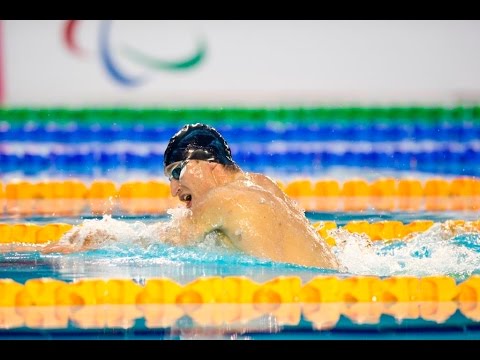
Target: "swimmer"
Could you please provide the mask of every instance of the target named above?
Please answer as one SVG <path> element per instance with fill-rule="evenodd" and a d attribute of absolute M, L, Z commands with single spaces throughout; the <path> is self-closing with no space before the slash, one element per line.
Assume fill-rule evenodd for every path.
<path fill-rule="evenodd" d="M 186 215 L 175 221 L 158 223 L 154 225 L 159 238 L 164 242 L 177 245 L 193 245 L 210 234 L 215 233 L 224 246 L 256 257 L 294 264 L 332 269 L 338 269 L 338 262 L 327 244 L 316 232 L 302 210 L 278 186 L 273 180 L 262 174 L 245 172 L 233 161 L 230 148 L 220 133 L 211 126 L 197 123 L 183 126 L 170 140 L 164 154 L 164 172 L 170 183 L 171 195 L 183 202 L 187 210 Z M 103 233 L 89 234 L 87 241 L 79 241 L 79 229 L 66 233 L 58 245 L 52 244 L 46 247 L 44 252 L 60 251 L 69 252 L 64 244 L 69 245 L 76 250 L 81 250 L 95 247 L 99 244 L 113 239 L 111 234 Z"/>

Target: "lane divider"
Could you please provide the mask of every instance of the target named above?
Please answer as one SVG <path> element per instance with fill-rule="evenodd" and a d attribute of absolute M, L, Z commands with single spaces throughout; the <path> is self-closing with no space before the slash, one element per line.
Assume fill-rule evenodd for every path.
<path fill-rule="evenodd" d="M 342 182 L 334 179 L 296 179 L 286 183 L 276 181 L 284 192 L 298 202 L 301 207 L 308 211 L 363 211 L 367 210 L 382 211 L 415 211 L 480 210 L 480 178 L 470 177 L 456 177 L 451 179 L 437 178 L 429 178 L 423 181 L 415 178 L 380 178 L 370 182 L 360 178 L 348 179 Z M 182 204 L 175 198 L 171 197 L 169 184 L 162 180 L 129 181 L 119 184 L 107 179 L 97 179 L 88 184 L 79 180 L 55 180 L 32 182 L 24 180 L 11 181 L 3 185 L 0 181 L 0 214 L 25 215 L 39 214 L 44 215 L 77 215 L 89 212 L 96 214 L 109 214 L 115 212 L 131 214 L 163 214 L 168 209 Z"/>
<path fill-rule="evenodd" d="M 383 314 L 393 316 L 397 322 L 407 319 L 422 319 L 443 324 L 459 310 L 463 316 L 475 322 L 480 322 L 480 276 L 474 275 L 457 284 L 454 278 L 445 276 L 412 277 L 402 276 L 383 278 L 372 276 L 357 276 L 346 278 L 331 276 L 318 276 L 305 283 L 297 276 L 280 276 L 261 284 L 243 276 L 216 277 L 200 277 L 185 285 L 180 284 L 168 278 L 150 278 L 143 285 L 128 279 L 85 279 L 68 282 L 48 278 L 30 279 L 24 285 L 9 279 L 0 279 L 0 330 L 26 326 L 33 328 L 67 328 L 70 322 L 80 328 L 133 327 L 136 319 L 144 317 L 146 326 L 150 328 L 174 326 L 178 319 L 187 315 L 199 326 L 245 325 L 266 315 L 275 317 L 278 325 L 299 325 L 302 316 L 317 329 L 330 329 L 335 327 L 342 315 L 359 324 L 378 324 Z"/>
<path fill-rule="evenodd" d="M 338 166 L 359 167 L 374 169 L 387 169 L 449 175 L 480 176 L 477 164 L 480 160 L 479 142 L 461 145 L 455 142 L 437 146 L 433 150 L 429 144 L 416 143 L 408 150 L 400 144 L 366 150 L 363 145 L 357 145 L 350 142 L 338 153 L 339 147 L 325 143 L 321 146 L 300 144 L 296 145 L 276 144 L 271 147 L 259 144 L 233 145 L 236 162 L 250 171 L 280 170 L 286 174 L 299 173 L 318 173 L 319 170 Z M 72 176 L 79 177 L 108 176 L 114 171 L 144 171 L 148 173 L 162 174 L 163 148 L 151 149 L 152 145 L 123 144 L 121 147 L 104 145 L 100 150 L 96 142 L 89 151 L 83 148 L 74 153 L 50 152 L 47 147 L 31 144 L 27 148 L 14 143 L 1 143 L 6 152 L 0 150 L 0 172 L 7 174 L 22 174 L 26 177 L 46 176 L 68 177 Z M 32 149 L 24 153 L 18 153 L 18 149 Z M 135 149 L 122 149 L 123 145 Z"/>
<path fill-rule="evenodd" d="M 218 125 L 218 129 L 231 145 L 247 142 L 267 143 L 273 140 L 277 141 L 296 142 L 338 141 L 346 140 L 350 142 L 365 141 L 376 143 L 381 142 L 414 141 L 418 142 L 426 140 L 437 142 L 448 142 L 467 143 L 478 139 L 480 132 L 480 126 L 471 122 L 445 122 L 405 124 L 351 123 L 340 124 L 336 123 L 314 124 L 283 124 L 277 121 L 277 126 L 273 127 L 263 124 L 253 126 L 238 124 L 232 126 Z M 79 123 L 65 126 L 53 126 L 49 124 L 34 124 L 30 122 L 25 124 L 12 124 L 12 126 L 0 126 L 0 138 L 5 144 L 23 142 L 44 144 L 55 143 L 65 144 L 110 143 L 120 141 L 127 141 L 135 144 L 146 143 L 167 143 L 172 135 L 178 131 L 178 127 L 164 126 L 139 126 L 135 124 L 112 125 L 112 123 L 87 125 Z"/>
<path fill-rule="evenodd" d="M 433 107 L 429 106 L 417 106 L 413 106 L 381 107 L 314 107 L 250 108 L 246 107 L 236 108 L 141 108 L 78 108 L 74 109 L 66 108 L 0 108 L 0 119 L 11 125 L 23 125 L 28 123 L 32 126 L 39 124 L 46 124 L 71 127 L 80 124 L 84 126 L 93 125 L 101 125 L 110 126 L 114 123 L 120 126 L 128 125 L 133 126 L 140 124 L 147 127 L 152 126 L 178 126 L 190 122 L 206 122 L 218 125 L 264 125 L 271 122 L 299 125 L 325 124 L 330 125 L 333 119 L 336 125 L 365 124 L 380 124 L 384 125 L 395 124 L 402 125 L 456 123 L 478 123 L 480 119 L 480 106 Z"/>

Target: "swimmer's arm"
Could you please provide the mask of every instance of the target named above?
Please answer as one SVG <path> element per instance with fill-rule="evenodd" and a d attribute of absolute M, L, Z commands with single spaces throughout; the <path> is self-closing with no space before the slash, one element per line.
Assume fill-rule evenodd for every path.
<path fill-rule="evenodd" d="M 162 242 L 167 244 L 185 246 L 194 244 L 198 239 L 202 237 L 203 233 L 201 229 L 199 229 L 195 221 L 190 215 L 181 219 L 177 219 L 174 221 L 166 222 L 162 222 L 151 225 L 151 231 L 155 234 L 157 239 Z"/>
<path fill-rule="evenodd" d="M 109 242 L 118 240 L 113 235 L 102 229 L 99 229 L 93 232 L 89 233 L 82 237 L 80 233 L 81 229 L 81 226 L 77 226 L 72 229 L 63 235 L 59 241 L 46 244 L 40 251 L 43 253 L 69 253 L 81 251 L 84 251 L 101 247 L 105 242 Z"/>
<path fill-rule="evenodd" d="M 196 215 L 190 214 L 174 221 L 158 223 L 153 226 L 158 238 L 163 242 L 173 245 L 187 246 L 195 244 L 199 240 L 203 239 L 205 235 L 220 228 L 223 221 L 223 212 L 218 209 L 218 200 L 213 192 L 205 197 L 202 203 L 197 205 L 195 211 Z"/>
<path fill-rule="evenodd" d="M 97 248 L 99 247 L 107 241 L 115 241 L 116 239 L 110 234 L 103 230 L 98 230 L 86 235 L 85 238 L 81 238 L 80 233 L 80 226 L 76 226 L 71 230 L 63 235 L 61 239 L 57 241 L 52 241 L 48 243 L 44 244 L 11 243 L 0 244 L 0 253 L 4 253 L 17 252 L 15 253 L 38 251 L 45 254 L 54 253 L 63 253 L 65 254 Z"/>
<path fill-rule="evenodd" d="M 16 243 L 6 243 L 4 244 L 0 244 L 0 253 L 7 253 L 14 252 L 18 253 L 23 252 L 27 252 L 38 251 L 45 247 L 45 245 L 38 244 Z"/>

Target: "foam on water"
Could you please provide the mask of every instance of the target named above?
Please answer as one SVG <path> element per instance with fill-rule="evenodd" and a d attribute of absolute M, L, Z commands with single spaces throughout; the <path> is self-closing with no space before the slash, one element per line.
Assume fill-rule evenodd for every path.
<path fill-rule="evenodd" d="M 330 231 L 330 235 L 336 240 L 337 246 L 332 248 L 341 265 L 340 273 L 359 275 L 374 275 L 381 276 L 404 275 L 422 276 L 431 275 L 450 275 L 459 278 L 466 277 L 480 270 L 480 234 L 464 227 L 456 226 L 448 226 L 449 222 L 435 224 L 427 231 L 414 234 L 406 240 L 382 241 L 371 241 L 365 234 L 354 234 L 341 228 Z M 255 266 L 271 264 L 271 261 L 251 257 L 244 254 L 236 253 L 224 246 L 218 234 L 212 232 L 202 241 L 194 246 L 182 247 L 167 245 L 172 239 L 161 239 L 158 229 L 167 226 L 174 226 L 183 216 L 188 216 L 189 210 L 182 208 L 169 210 L 171 220 L 152 224 L 146 224 L 140 221 L 130 223 L 105 216 L 101 219 L 85 220 L 80 229 L 80 238 L 99 231 L 116 238 L 116 241 L 110 240 L 99 251 L 106 251 L 111 262 L 114 254 L 121 254 L 148 258 L 152 261 L 158 261 L 163 265 L 181 262 L 193 263 L 206 262 L 220 262 L 233 265 L 241 263 Z"/>
<path fill-rule="evenodd" d="M 357 275 L 372 275 L 383 276 L 406 275 L 416 276 L 443 275 L 453 276 L 458 279 L 462 279 L 480 271 L 480 233 L 457 229 L 453 232 L 445 224 L 436 223 L 429 230 L 414 235 L 408 239 L 387 242 L 381 241 L 372 242 L 365 234 L 354 234 L 342 229 L 331 230 L 330 234 L 335 238 L 338 245 L 333 248 L 335 254 L 347 272 Z"/>

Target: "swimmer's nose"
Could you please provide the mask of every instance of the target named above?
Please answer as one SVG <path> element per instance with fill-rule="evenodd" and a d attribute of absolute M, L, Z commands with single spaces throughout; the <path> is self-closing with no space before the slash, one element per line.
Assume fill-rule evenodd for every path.
<path fill-rule="evenodd" d="M 174 198 L 176 196 L 179 190 L 179 184 L 178 180 L 172 179 L 171 178 L 170 184 L 171 194 Z"/>

